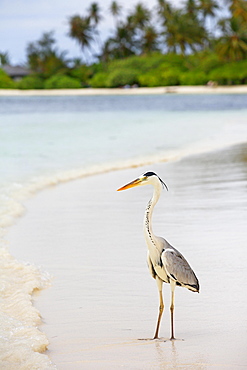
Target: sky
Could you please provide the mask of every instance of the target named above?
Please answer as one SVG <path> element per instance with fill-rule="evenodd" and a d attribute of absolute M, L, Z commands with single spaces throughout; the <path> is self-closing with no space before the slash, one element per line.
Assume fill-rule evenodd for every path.
<path fill-rule="evenodd" d="M 104 40 L 114 28 L 114 23 L 111 15 L 108 10 L 112 0 L 17 0 L 0 0 L 0 52 L 8 52 L 10 59 L 11 65 L 25 64 L 26 60 L 26 48 L 28 43 L 36 41 L 41 38 L 42 32 L 55 31 L 54 35 L 57 42 L 57 46 L 60 51 L 68 50 L 68 58 L 83 57 L 79 47 L 74 40 L 68 37 L 68 18 L 76 14 L 85 15 L 91 3 L 96 1 L 103 11 L 104 19 L 100 26 L 101 35 Z M 140 0 L 119 0 L 118 3 L 121 4 L 126 12 L 131 9 Z M 141 1 L 151 9 L 157 4 L 157 0 L 143 0 Z M 181 4 L 182 0 L 172 0 L 172 4 Z"/>

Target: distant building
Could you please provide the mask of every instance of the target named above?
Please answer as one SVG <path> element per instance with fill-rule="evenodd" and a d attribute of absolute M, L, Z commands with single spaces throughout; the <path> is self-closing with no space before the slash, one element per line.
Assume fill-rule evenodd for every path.
<path fill-rule="evenodd" d="M 27 68 L 20 66 L 19 66 L 4 65 L 0 67 L 12 78 L 12 79 L 16 81 L 20 80 L 24 77 L 29 75 L 30 73 L 31 75 L 31 70 L 30 70 Z"/>

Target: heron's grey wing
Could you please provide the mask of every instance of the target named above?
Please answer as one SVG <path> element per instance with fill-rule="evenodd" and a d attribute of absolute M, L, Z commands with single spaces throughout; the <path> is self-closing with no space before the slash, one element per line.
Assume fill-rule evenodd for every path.
<path fill-rule="evenodd" d="M 176 281 L 177 285 L 184 286 L 190 290 L 198 292 L 199 290 L 199 283 L 197 278 L 194 272 L 182 254 L 175 249 L 171 248 L 168 248 L 163 251 L 161 255 L 161 259 L 168 276 L 172 279 Z"/>

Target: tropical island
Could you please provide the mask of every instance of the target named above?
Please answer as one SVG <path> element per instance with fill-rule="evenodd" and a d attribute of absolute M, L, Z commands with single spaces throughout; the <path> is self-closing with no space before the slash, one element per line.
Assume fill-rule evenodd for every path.
<path fill-rule="evenodd" d="M 53 31 L 44 32 L 39 39 L 28 44 L 26 50 L 26 62 L 24 66 L 12 67 L 8 52 L 0 52 L 0 89 L 72 89 L 87 88 L 146 87 L 200 85 L 232 85 L 247 84 L 247 0 L 226 0 L 223 7 L 217 0 L 186 0 L 181 7 L 175 7 L 172 3 L 165 0 L 157 0 L 157 5 L 151 10 L 143 3 L 139 1 L 125 17 L 122 6 L 116 0 L 111 3 L 110 10 L 115 22 L 115 27 L 110 36 L 105 40 L 101 39 L 100 26 L 103 10 L 96 2 L 92 3 L 86 14 L 70 16 L 67 22 L 67 35 L 81 47 L 82 58 L 69 58 L 66 51 L 59 50 Z M 17 67 L 22 74 L 12 73 Z"/>

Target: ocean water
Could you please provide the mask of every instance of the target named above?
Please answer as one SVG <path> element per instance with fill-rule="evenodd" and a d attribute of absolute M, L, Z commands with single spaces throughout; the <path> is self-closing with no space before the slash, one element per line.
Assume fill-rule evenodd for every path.
<path fill-rule="evenodd" d="M 67 97 L 0 97 L 0 214 L 1 218 L 0 226 L 4 227 L 11 224 L 13 218 L 22 213 L 22 207 L 16 201 L 48 185 L 93 173 L 163 160 L 171 160 L 195 152 L 217 148 L 246 140 L 246 120 L 247 104 L 245 95 L 191 95 L 160 95 L 156 96 L 121 96 Z"/>
<path fill-rule="evenodd" d="M 18 363 L 19 368 L 28 369 L 37 364 L 38 369 L 54 368 L 48 357 L 40 354 L 48 345 L 46 337 L 37 327 L 40 323 L 40 314 L 31 304 L 31 295 L 34 289 L 41 289 L 49 284 L 49 275 L 41 271 L 35 266 L 20 263 L 11 256 L 11 245 L 7 247 L 4 238 L 5 231 L 24 210 L 23 201 L 41 189 L 62 182 L 94 174 L 158 162 L 179 160 L 187 155 L 206 152 L 240 143 L 247 143 L 247 99 L 245 95 L 159 95 L 155 96 L 105 96 L 83 97 L 0 97 L 0 182 L 1 270 L 1 314 L 0 352 L 1 368 L 14 369 Z"/>

